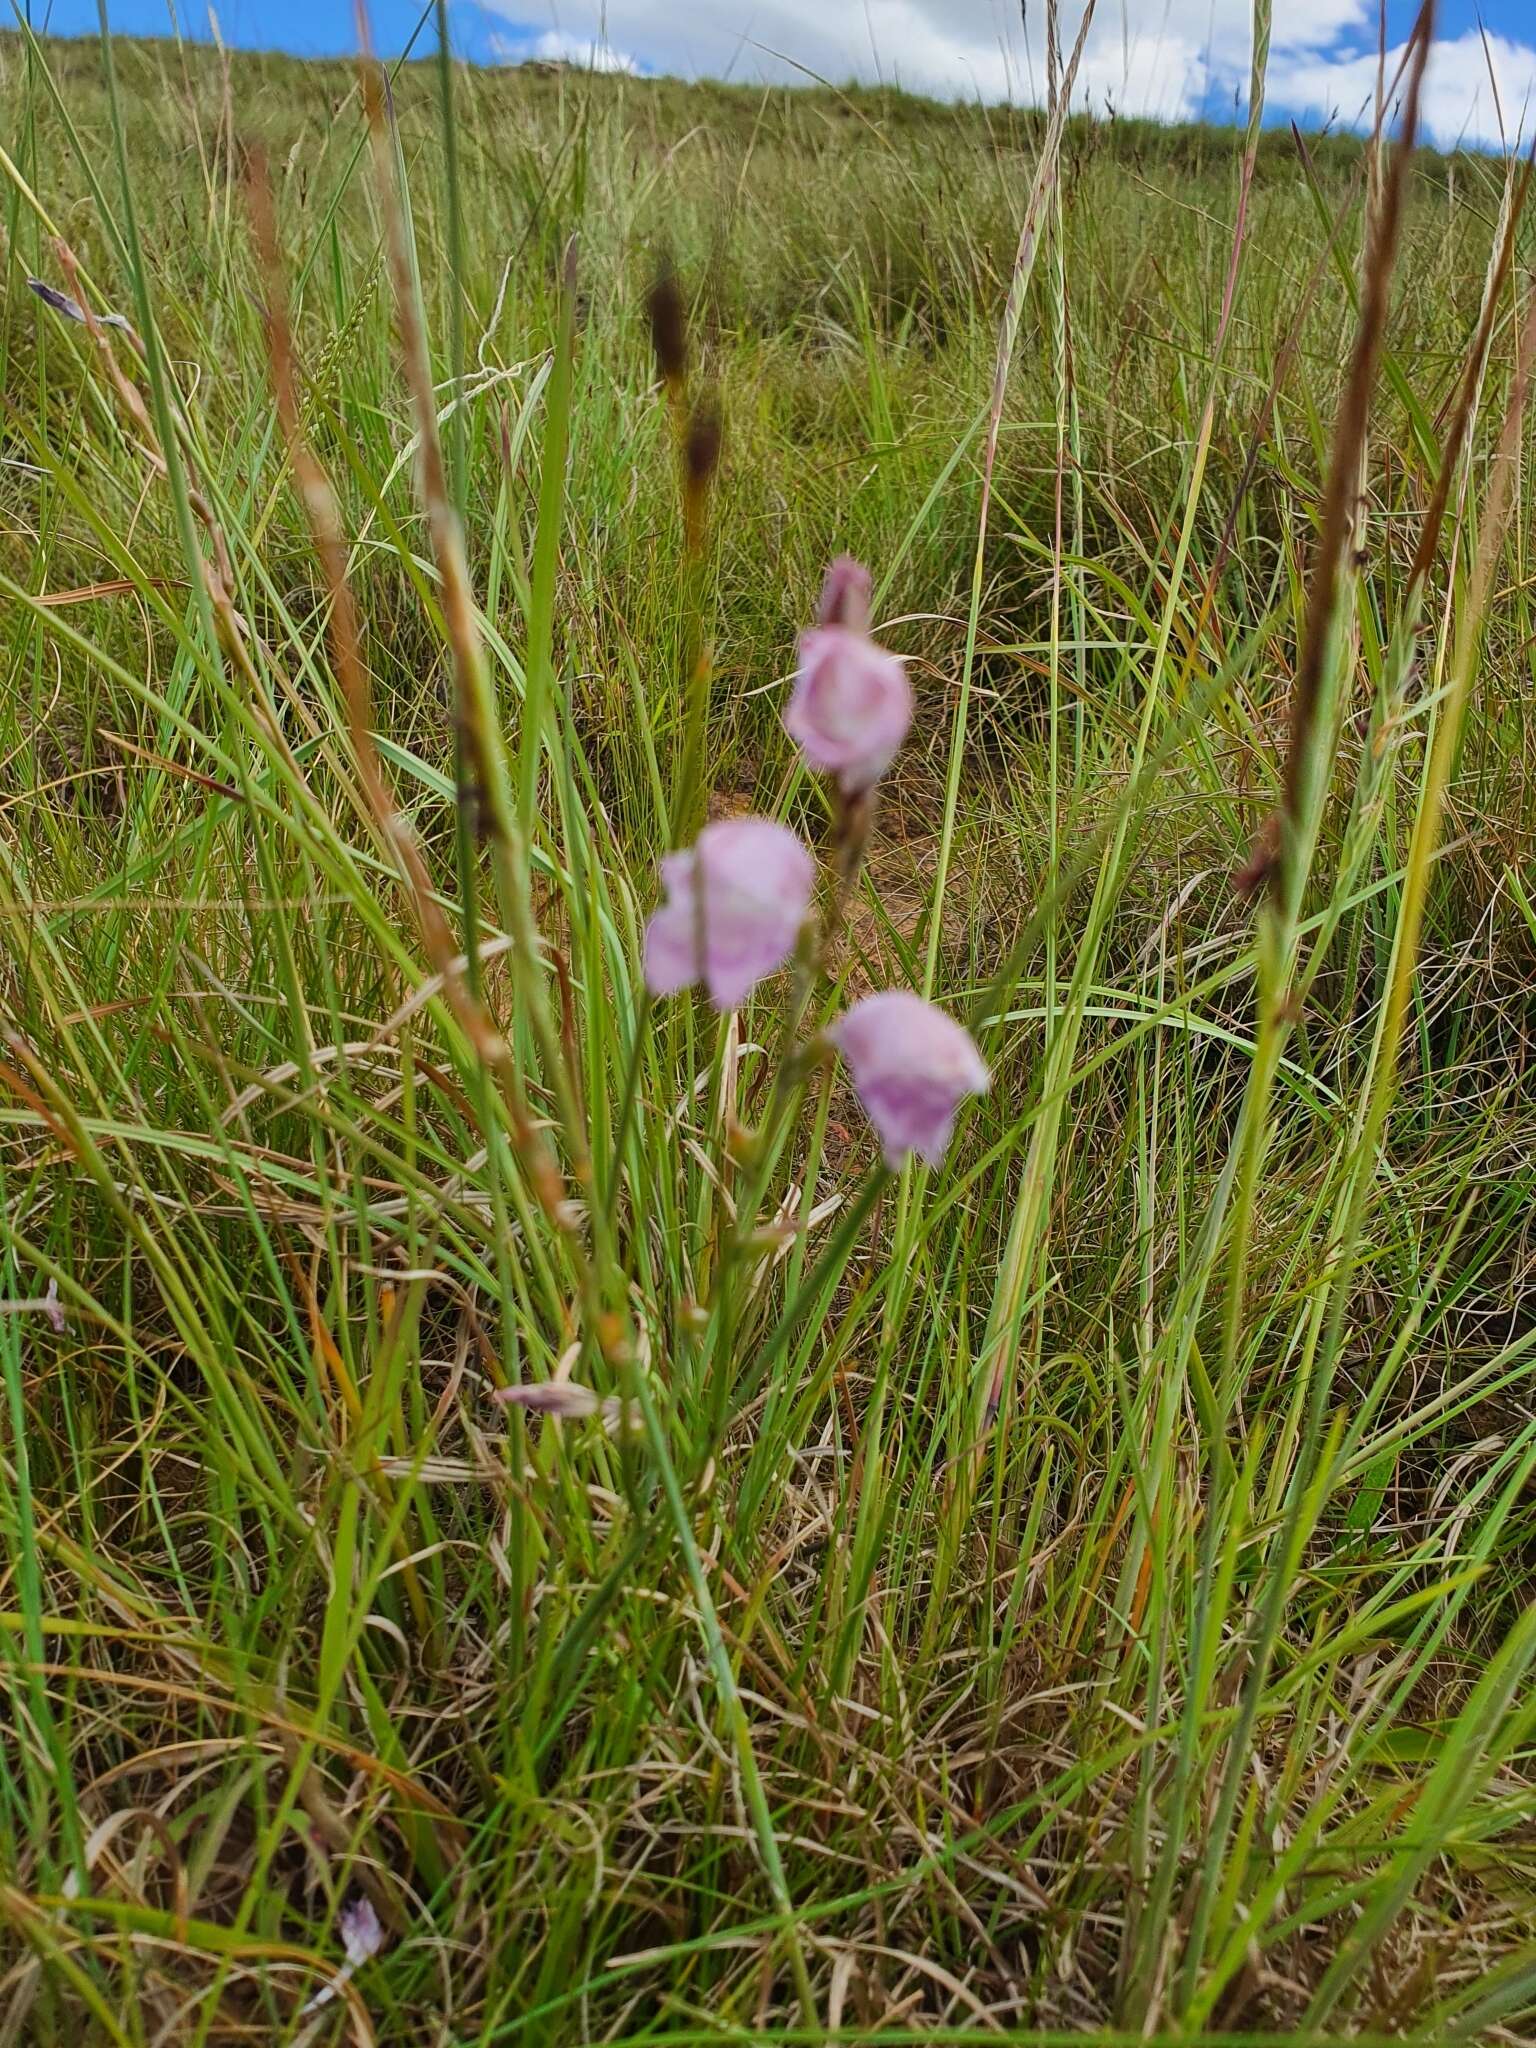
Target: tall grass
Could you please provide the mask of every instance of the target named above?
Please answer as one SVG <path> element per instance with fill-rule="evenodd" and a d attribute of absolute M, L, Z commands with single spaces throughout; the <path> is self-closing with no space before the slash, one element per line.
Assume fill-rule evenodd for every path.
<path fill-rule="evenodd" d="M 402 2041 L 1523 2038 L 1536 2022 L 1532 1770 L 1536 873 L 1528 504 L 1531 229 L 1518 165 L 1314 141 L 929 106 L 891 94 L 746 92 L 621 78 L 309 67 L 172 46 L 48 43 L 0 38 L 4 176 L 0 1180 L 0 1669 L 0 2041 Z M 825 843 L 834 825 L 776 720 L 826 557 L 846 547 L 874 565 L 881 636 L 909 657 L 919 710 L 802 1037 L 871 985 L 914 986 L 972 1022 L 994 1073 L 942 1168 L 888 1173 L 837 1069 L 785 1061 L 786 982 L 732 1016 L 642 992 L 639 942 L 662 855 L 705 815 L 766 810 Z M 560 1377 L 622 1400 L 639 1428 L 528 1418 L 495 1391 Z M 688 370 L 656 375 L 651 286 L 673 267 Z M 385 1943 L 342 1979 L 341 1909 L 365 1895 Z M 724 460 L 710 465 L 685 444 L 718 404 Z M 74 322 L 26 289 L 34 276 L 90 311 Z"/>

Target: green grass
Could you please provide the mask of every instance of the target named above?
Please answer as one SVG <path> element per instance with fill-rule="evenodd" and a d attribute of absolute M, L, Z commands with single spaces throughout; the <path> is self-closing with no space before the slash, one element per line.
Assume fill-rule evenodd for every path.
<path fill-rule="evenodd" d="M 375 145 L 347 67 L 1 37 L 0 582 L 0 1296 L 0 2042 L 403 2042 L 1522 2039 L 1535 2030 L 1536 729 L 1522 345 L 1533 247 L 1514 172 L 1492 159 L 1413 157 L 1364 446 L 1334 428 L 1371 278 L 1364 145 L 1256 135 L 1242 234 L 1243 135 L 1067 122 L 1057 157 L 1045 117 L 845 93 L 405 67 Z M 662 854 L 700 808 L 775 812 L 825 847 L 829 814 L 777 722 L 826 557 L 846 547 L 872 563 L 881 635 L 909 658 L 919 712 L 802 1039 L 871 984 L 922 987 L 974 1026 L 995 1074 L 941 1169 L 886 1175 L 840 1069 L 783 1069 L 788 976 L 727 1022 L 693 998 L 643 999 L 638 949 Z M 276 302 L 293 318 L 297 431 L 334 488 L 348 601 L 328 581 L 274 401 Z M 523 1420 L 492 1389 L 558 1372 L 638 1403 L 639 1431 Z M 686 549 L 674 440 L 680 407 L 719 402 L 725 450 L 701 550 Z M 652 367 L 645 295 L 664 261 L 687 293 L 693 382 L 671 406 Z M 1337 593 L 1313 624 L 1320 693 L 1293 755 L 1290 723 L 1333 494 L 1348 524 Z M 328 2005 L 300 2016 L 341 1963 L 338 1910 L 366 1890 L 387 1942 Z M 27 291 L 33 275 L 127 317 L 146 344 L 65 322 Z M 1273 888 L 1233 887 L 1287 789 L 1299 771 Z M 249 175 L 261 162 L 277 254 L 261 259 Z M 1426 576 L 1414 569 L 1443 471 L 1449 498 Z"/>

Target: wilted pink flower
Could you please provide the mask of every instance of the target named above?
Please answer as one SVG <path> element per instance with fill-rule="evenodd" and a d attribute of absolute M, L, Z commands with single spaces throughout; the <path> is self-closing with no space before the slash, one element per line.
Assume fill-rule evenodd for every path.
<path fill-rule="evenodd" d="M 28 277 L 27 284 L 33 293 L 63 317 L 77 324 L 87 324 L 87 316 L 81 304 L 71 296 L 40 279 Z M 130 323 L 121 315 L 113 313 L 98 313 L 95 317 L 99 325 L 113 327 L 131 333 Z"/>
<path fill-rule="evenodd" d="M 819 624 L 801 635 L 797 679 L 782 722 L 813 768 L 836 776 L 844 795 L 853 797 L 870 788 L 889 765 L 905 737 L 913 715 L 913 695 L 902 661 L 869 638 L 869 572 L 849 557 L 841 557 L 831 565 L 824 585 Z"/>
<path fill-rule="evenodd" d="M 936 1166 L 947 1147 L 960 1100 L 987 1089 L 990 1075 L 970 1034 L 949 1015 L 912 993 L 888 990 L 865 997 L 852 1006 L 828 1033 L 847 1059 L 856 1093 L 881 1139 L 887 1163 L 898 1168 L 913 1150 Z"/>
<path fill-rule="evenodd" d="M 604 1430 L 611 1436 L 617 1435 L 626 1422 L 626 1404 L 617 1396 L 601 1396 L 586 1386 L 570 1381 L 552 1381 L 540 1383 L 528 1383 L 497 1389 L 491 1397 L 501 1405 L 516 1406 L 528 1412 L 550 1415 L 558 1420 L 585 1420 L 600 1414 Z M 638 1426 L 639 1419 L 631 1403 L 627 1419 L 632 1427 Z"/>
<path fill-rule="evenodd" d="M 758 981 L 781 966 L 793 950 L 810 903 L 815 874 L 813 859 L 795 834 L 777 821 L 751 817 L 718 821 L 704 828 L 693 848 L 667 856 L 660 866 L 669 899 L 652 915 L 646 930 L 645 967 L 647 984 L 655 995 L 671 994 L 702 978 L 716 1007 L 727 1010 L 740 1004 Z"/>
<path fill-rule="evenodd" d="M 51 1278 L 44 1296 L 0 1299 L 0 1314 L 15 1314 L 37 1313 L 43 1315 L 56 1333 L 63 1334 L 67 1327 L 66 1317 L 59 1298 L 57 1280 Z"/>
<path fill-rule="evenodd" d="M 491 1397 L 500 1404 L 519 1407 L 528 1412 L 552 1415 L 561 1420 L 584 1420 L 597 1413 L 602 1405 L 601 1397 L 584 1385 L 562 1380 L 519 1384 L 498 1388 Z"/>

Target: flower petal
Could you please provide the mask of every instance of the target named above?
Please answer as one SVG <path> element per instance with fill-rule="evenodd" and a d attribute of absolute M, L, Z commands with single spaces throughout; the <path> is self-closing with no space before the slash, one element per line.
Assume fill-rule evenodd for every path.
<path fill-rule="evenodd" d="M 845 794 L 853 796 L 872 786 L 889 765 L 904 740 L 913 716 L 913 693 L 902 661 L 860 632 L 835 624 L 811 628 L 801 636 L 796 683 L 782 722 L 813 768 L 836 776 Z"/>
<path fill-rule="evenodd" d="M 985 1091 L 991 1077 L 969 1033 L 953 1017 L 908 991 L 886 991 L 869 996 L 852 1006 L 829 1034 L 847 1059 L 855 1092 L 881 1139 L 887 1162 L 896 1168 L 914 1151 L 934 1165 L 939 1164 L 950 1140 L 956 1109 L 966 1096 Z"/>
<path fill-rule="evenodd" d="M 670 899 L 651 916 L 646 935 L 646 980 L 654 994 L 669 994 L 701 978 L 718 1008 L 732 1008 L 743 1002 L 757 982 L 781 966 L 793 950 L 810 904 L 815 878 L 814 861 L 794 832 L 772 820 L 749 817 L 720 821 L 705 828 L 691 852 L 669 857 L 662 867 Z"/>

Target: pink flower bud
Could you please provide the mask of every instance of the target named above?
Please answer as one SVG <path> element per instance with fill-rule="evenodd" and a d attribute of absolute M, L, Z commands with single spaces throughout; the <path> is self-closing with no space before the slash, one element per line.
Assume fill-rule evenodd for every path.
<path fill-rule="evenodd" d="M 841 626 L 860 633 L 867 633 L 870 621 L 871 580 L 868 568 L 850 556 L 842 555 L 830 564 L 824 581 L 818 622 L 822 627 Z"/>
<path fill-rule="evenodd" d="M 660 865 L 668 899 L 652 916 L 646 929 L 645 972 L 652 993 L 671 994 L 702 978 L 715 1005 L 722 1010 L 739 1006 L 759 980 L 778 969 L 792 953 L 809 907 L 815 879 L 813 858 L 793 831 L 773 821 L 748 816 L 707 825 L 693 848 L 667 856 Z"/>
<path fill-rule="evenodd" d="M 902 661 L 869 638 L 869 572 L 844 556 L 830 565 L 823 593 L 819 625 L 801 634 L 796 682 L 782 722 L 813 768 L 836 776 L 845 796 L 854 797 L 869 789 L 889 765 L 905 737 L 913 715 L 913 695 Z"/>
<path fill-rule="evenodd" d="M 991 1077 L 969 1032 L 943 1011 L 906 991 L 886 991 L 865 997 L 851 1007 L 829 1033 L 849 1064 L 854 1090 L 879 1135 L 888 1164 L 898 1168 L 914 1150 L 934 1166 L 940 1162 L 951 1135 L 956 1110 L 963 1097 L 985 1091 Z"/>

